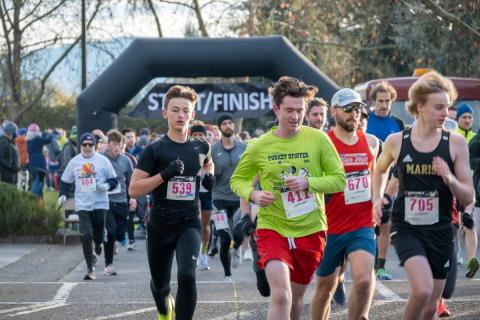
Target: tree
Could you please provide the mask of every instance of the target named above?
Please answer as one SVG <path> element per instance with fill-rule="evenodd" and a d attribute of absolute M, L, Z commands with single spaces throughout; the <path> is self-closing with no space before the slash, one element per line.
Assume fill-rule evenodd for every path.
<path fill-rule="evenodd" d="M 64 0 L 43 0 L 27 1 L 15 0 L 8 2 L 1 0 L 0 5 L 0 37 L 1 41 L 0 56 L 5 67 L 0 69 L 3 87 L 1 93 L 5 92 L 3 101 L 0 102 L 0 113 L 17 122 L 26 112 L 39 105 L 47 86 L 47 80 L 60 63 L 64 60 L 80 40 L 79 15 L 79 9 L 73 6 L 76 2 Z M 70 43 L 62 54 L 53 61 L 42 61 L 39 54 L 43 49 L 66 43 Z M 102 0 L 96 0 L 94 5 L 90 9 L 90 16 L 87 22 L 87 29 L 97 14 L 102 4 Z M 54 24 L 53 28 L 45 28 L 49 24 Z"/>

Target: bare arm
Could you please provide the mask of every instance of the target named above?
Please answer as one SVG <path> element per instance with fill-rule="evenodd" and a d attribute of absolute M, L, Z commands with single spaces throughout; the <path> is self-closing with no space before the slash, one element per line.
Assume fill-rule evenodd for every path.
<path fill-rule="evenodd" d="M 156 174 L 157 175 L 152 176 L 148 173 L 139 169 L 134 169 L 131 181 L 129 188 L 129 193 L 130 197 L 135 198 L 139 198 L 137 197 L 143 196 L 149 193 L 164 182 L 163 178 L 161 177 L 160 173 Z"/>

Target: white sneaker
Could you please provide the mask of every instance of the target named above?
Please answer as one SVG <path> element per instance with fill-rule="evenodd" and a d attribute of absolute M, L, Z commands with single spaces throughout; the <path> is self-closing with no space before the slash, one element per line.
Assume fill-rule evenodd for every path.
<path fill-rule="evenodd" d="M 245 251 L 243 256 L 243 260 L 249 261 L 253 261 L 253 253 L 251 249 L 250 248 Z"/>
<path fill-rule="evenodd" d="M 199 270 L 208 270 L 211 268 L 208 265 L 208 258 L 207 254 L 200 254 L 198 262 L 198 266 Z"/>
<path fill-rule="evenodd" d="M 117 273 L 113 265 L 114 264 L 110 264 L 106 266 L 104 270 L 104 274 L 107 275 L 117 275 Z"/>
<path fill-rule="evenodd" d="M 242 257 L 241 255 L 240 248 L 236 249 L 232 249 L 231 255 L 232 257 L 231 263 L 232 261 L 232 267 L 235 268 L 239 267 L 242 261 Z"/>
<path fill-rule="evenodd" d="M 224 279 L 224 281 L 229 282 L 233 282 L 233 280 L 231 276 L 225 276 Z"/>
<path fill-rule="evenodd" d="M 462 265 L 464 264 L 464 260 L 462 256 L 459 254 L 457 256 L 457 263 L 458 265 Z"/>
<path fill-rule="evenodd" d="M 129 243 L 127 246 L 127 249 L 125 250 L 130 251 L 134 251 L 135 249 L 135 245 L 133 243 Z"/>

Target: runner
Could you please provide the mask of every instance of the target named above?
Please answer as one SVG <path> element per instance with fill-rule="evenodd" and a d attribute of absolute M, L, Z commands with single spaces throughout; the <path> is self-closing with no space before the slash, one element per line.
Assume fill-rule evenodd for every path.
<path fill-rule="evenodd" d="M 60 206 L 64 204 L 74 183 L 75 189 L 74 196 L 75 210 L 79 217 L 79 221 L 82 244 L 84 256 L 87 266 L 87 273 L 83 280 L 96 280 L 94 264 L 97 262 L 93 252 L 92 241 L 94 242 L 94 250 L 96 255 L 101 255 L 104 238 L 106 212 L 109 208 L 108 191 L 113 190 L 118 184 L 115 171 L 109 160 L 101 154 L 95 151 L 96 140 L 93 134 L 89 133 L 84 133 L 79 140 L 81 152 L 70 160 L 63 173 L 61 178 L 58 202 Z"/>
<path fill-rule="evenodd" d="M 253 144 L 249 144 L 231 180 L 232 190 L 243 199 L 250 199 L 260 206 L 255 234 L 259 256 L 258 267 L 265 268 L 271 291 L 268 319 L 299 319 L 303 310 L 303 296 L 322 257 L 325 243 L 326 218 L 324 211 L 323 194 L 341 191 L 346 186 L 342 165 L 333 145 L 327 135 L 319 130 L 302 126 L 307 104 L 317 91 L 316 87 L 308 85 L 292 77 L 281 77 L 269 91 L 273 101 L 273 109 L 279 121 L 279 125 L 260 137 Z M 252 186 L 252 179 L 259 174 L 261 190 L 255 190 Z"/>
<path fill-rule="evenodd" d="M 327 121 L 327 117 L 328 105 L 326 101 L 320 98 L 313 98 L 309 103 L 307 108 L 306 115 L 308 126 L 316 129 L 323 130 L 325 125 Z"/>
<path fill-rule="evenodd" d="M 418 79 L 409 90 L 408 111 L 418 119 L 415 126 L 402 132 L 393 134 L 387 138 L 373 175 L 373 197 L 376 223 L 380 223 L 382 215 L 382 200 L 387 178 L 388 169 L 393 162 L 397 160 L 397 171 L 399 179 L 399 191 L 392 213 L 392 242 L 407 273 L 410 289 L 410 293 L 404 312 L 404 319 L 432 319 L 435 315 L 438 300 L 441 296 L 447 274 L 452 265 L 453 235 L 451 227 L 452 221 L 452 209 L 453 195 L 460 203 L 467 204 L 473 202 L 474 194 L 468 160 L 468 146 L 463 138 L 442 129 L 448 113 L 448 107 L 458 97 L 453 83 L 436 72 L 429 72 Z"/>
<path fill-rule="evenodd" d="M 134 198 L 153 192 L 153 205 L 147 226 L 147 252 L 152 280 L 150 284 L 153 296 L 159 313 L 158 319 L 173 319 L 176 310 L 176 320 L 192 319 L 195 309 L 197 296 L 195 280 L 195 270 L 200 247 L 201 225 L 198 212 L 198 192 L 200 184 L 200 173 L 202 168 L 207 172 L 202 181 L 205 188 L 210 190 L 214 183 L 213 172 L 213 163 L 210 156 L 210 148 L 208 144 L 188 136 L 188 127 L 195 114 L 194 110 L 198 95 L 190 88 L 182 86 L 172 86 L 166 94 L 163 115 L 168 123 L 168 131 L 165 136 L 145 148 L 134 171 L 129 190 L 130 196 Z M 177 275 L 178 287 L 175 307 L 170 287 L 171 272 L 174 255 L 175 254 L 178 267 Z"/>
<path fill-rule="evenodd" d="M 235 123 L 231 114 L 226 113 L 219 116 L 217 122 L 221 135 L 221 139 L 212 146 L 212 159 L 215 165 L 215 177 L 217 182 L 212 192 L 214 211 L 214 217 L 222 217 L 226 215 L 225 224 L 221 225 L 216 223 L 215 228 L 220 238 L 220 259 L 223 267 L 226 280 L 231 280 L 231 265 L 235 268 L 240 265 L 242 256 L 239 248 L 243 239 L 234 243 L 232 252 L 230 252 L 230 245 L 233 239 L 232 234 L 233 225 L 240 220 L 240 200 L 238 196 L 234 194 L 230 188 L 230 183 L 231 177 L 241 157 L 245 150 L 246 145 L 235 137 Z"/>
<path fill-rule="evenodd" d="M 353 282 L 353 286 L 349 300 L 348 319 L 367 319 L 374 289 L 375 279 L 373 274 L 376 248 L 373 216 L 373 208 L 371 200 L 371 176 L 379 145 L 378 139 L 357 129 L 360 119 L 363 103 L 359 94 L 347 87 L 336 92 L 332 99 L 331 108 L 331 113 L 336 123 L 336 127 L 328 133 L 342 160 L 346 175 L 347 184 L 344 191 L 332 194 L 326 208 L 328 227 L 327 245 L 325 250 L 325 254 L 317 271 L 316 290 L 311 302 L 312 310 L 312 319 L 328 319 L 330 311 L 330 304 L 339 276 L 338 266 L 342 266 L 346 257 L 351 267 Z"/>

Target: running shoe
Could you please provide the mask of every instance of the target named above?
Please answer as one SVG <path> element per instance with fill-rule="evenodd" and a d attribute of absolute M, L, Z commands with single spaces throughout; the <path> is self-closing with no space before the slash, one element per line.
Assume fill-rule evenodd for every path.
<path fill-rule="evenodd" d="M 231 276 L 225 276 L 224 279 L 224 281 L 231 282 L 233 282 L 233 280 Z"/>
<path fill-rule="evenodd" d="M 117 273 L 113 265 L 114 264 L 110 264 L 105 267 L 104 272 L 105 275 L 109 275 L 114 276 L 112 275 L 117 275 Z"/>
<path fill-rule="evenodd" d="M 337 287 L 335 291 L 333 296 L 333 300 L 337 305 L 341 305 L 341 306 L 345 305 L 346 299 L 346 294 L 344 282 L 342 282 L 337 284 Z"/>
<path fill-rule="evenodd" d="M 96 280 L 96 276 L 94 271 L 88 271 L 86 275 L 84 276 L 84 280 Z"/>
<path fill-rule="evenodd" d="M 248 249 L 244 252 L 243 259 L 247 261 L 253 261 L 253 253 L 251 249 L 250 248 Z"/>
<path fill-rule="evenodd" d="M 94 267 L 97 263 L 97 258 L 96 254 L 92 254 L 92 264 Z"/>
<path fill-rule="evenodd" d="M 218 247 L 214 246 L 216 247 L 213 247 L 209 250 L 208 255 L 211 257 L 216 256 L 214 255 L 218 254 Z"/>
<path fill-rule="evenodd" d="M 390 274 L 388 274 L 384 268 L 378 268 L 376 272 L 376 276 L 378 280 L 392 280 L 392 278 Z"/>
<path fill-rule="evenodd" d="M 467 266 L 467 270 L 466 277 L 469 278 L 473 278 L 478 270 L 480 266 L 479 260 L 475 257 L 473 257 L 469 262 Z"/>
<path fill-rule="evenodd" d="M 233 249 L 231 255 L 232 253 L 232 267 L 235 268 L 239 267 L 242 261 L 242 257 L 241 255 L 240 248 L 236 249 Z"/>
<path fill-rule="evenodd" d="M 443 298 L 442 298 L 438 304 L 437 309 L 437 313 L 438 317 L 442 318 L 443 317 L 449 317 L 451 316 L 451 312 L 448 309 Z"/>
<path fill-rule="evenodd" d="M 172 295 L 169 295 L 167 298 L 167 305 L 168 311 L 166 315 L 158 313 L 157 320 L 173 320 L 175 317 L 175 303 L 174 299 Z"/>
<path fill-rule="evenodd" d="M 464 260 L 461 254 L 459 252 L 457 255 L 457 263 L 458 265 L 462 265 L 464 264 Z"/>
<path fill-rule="evenodd" d="M 118 255 L 119 251 L 119 242 L 117 241 L 115 241 L 114 246 L 114 255 Z"/>
<path fill-rule="evenodd" d="M 199 270 L 208 270 L 211 268 L 208 265 L 208 258 L 207 254 L 200 254 L 198 261 L 198 266 Z"/>
<path fill-rule="evenodd" d="M 135 250 L 135 246 L 134 242 L 132 242 L 128 244 L 127 247 L 127 251 L 133 251 Z"/>

